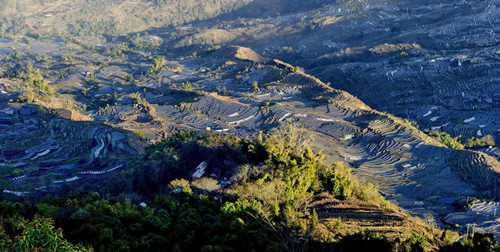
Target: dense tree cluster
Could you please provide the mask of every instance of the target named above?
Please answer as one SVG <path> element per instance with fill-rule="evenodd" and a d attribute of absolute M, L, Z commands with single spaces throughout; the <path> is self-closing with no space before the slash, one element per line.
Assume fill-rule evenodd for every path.
<path fill-rule="evenodd" d="M 368 249 L 376 251 L 423 251 L 428 241 L 424 236 L 416 233 L 402 241 L 388 239 L 383 234 L 366 231 L 347 235 L 339 235 L 332 239 L 322 239 L 314 234 L 321 224 L 316 210 L 309 207 L 309 202 L 318 194 L 330 194 L 341 200 L 356 198 L 385 206 L 373 185 L 359 182 L 341 162 L 325 165 L 320 154 L 315 154 L 308 144 L 310 137 L 304 129 L 287 127 L 263 140 L 261 136 L 254 140 L 203 132 L 180 131 L 148 147 L 144 155 L 125 176 L 133 181 L 128 182 L 118 179 L 118 183 L 129 189 L 118 195 L 107 194 L 106 199 L 95 192 L 70 193 L 66 196 L 56 197 L 48 196 L 33 204 L 29 202 L 23 203 L 0 202 L 0 248 L 4 250 L 36 251 L 276 251 L 362 251 Z M 475 241 L 451 244 L 442 250 L 460 249 L 464 250 L 496 246 L 495 240 L 477 236 Z M 204 161 L 207 165 L 204 177 L 192 179 L 193 168 Z"/>
<path fill-rule="evenodd" d="M 443 132 L 436 132 L 431 135 L 441 140 L 440 141 L 448 147 L 453 149 L 457 149 L 461 150 L 465 148 L 472 148 L 479 147 L 494 146 L 495 144 L 494 138 L 490 134 L 479 138 L 473 137 L 465 139 L 461 135 L 454 138 L 450 136 L 450 134 Z"/>

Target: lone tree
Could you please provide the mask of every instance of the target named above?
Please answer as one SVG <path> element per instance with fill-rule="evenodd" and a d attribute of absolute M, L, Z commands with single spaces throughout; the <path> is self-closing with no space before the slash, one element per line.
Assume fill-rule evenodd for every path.
<path fill-rule="evenodd" d="M 252 91 L 258 91 L 259 89 L 258 82 L 257 81 L 253 81 L 252 84 Z"/>
<path fill-rule="evenodd" d="M 165 70 L 164 66 L 166 62 L 165 58 L 162 56 L 157 56 L 154 60 L 154 61 L 151 65 L 148 71 L 148 74 L 161 74 Z"/>

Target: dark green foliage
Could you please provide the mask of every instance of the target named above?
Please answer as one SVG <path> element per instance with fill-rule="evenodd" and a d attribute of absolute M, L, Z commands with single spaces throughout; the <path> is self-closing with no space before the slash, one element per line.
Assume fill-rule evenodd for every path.
<path fill-rule="evenodd" d="M 0 204 L 0 250 L 3 251 L 88 251 L 89 249 L 80 245 L 75 246 L 64 239 L 62 231 L 55 228 L 54 221 L 50 218 L 45 218 L 37 215 L 31 220 L 27 220 L 23 217 L 32 217 L 36 209 L 32 207 L 29 203 L 22 205 L 18 203 L 10 203 L 3 200 Z"/>
<path fill-rule="evenodd" d="M 21 235 L 11 248 L 18 251 L 88 251 L 87 248 L 80 246 L 74 246 L 63 238 L 62 231 L 55 229 L 53 220 L 37 216 L 35 218 L 27 223 L 21 219 L 18 223 L 24 228 L 24 230 Z"/>
<path fill-rule="evenodd" d="M 468 252 L 472 251 L 479 252 L 496 251 L 500 251 L 499 243 L 498 242 L 491 233 L 485 234 L 475 233 L 473 239 L 470 238 L 463 242 L 456 242 L 450 245 L 442 247 L 439 251 L 444 252 L 450 252 L 454 251 L 459 252 Z"/>
<path fill-rule="evenodd" d="M 91 73 L 87 73 L 87 75 L 86 75 L 84 80 L 86 83 L 90 83 L 90 84 L 94 83 L 94 82 L 96 78 L 96 74 L 93 72 L 89 72 Z"/>
<path fill-rule="evenodd" d="M 253 141 L 234 137 L 204 132 L 180 131 L 146 148 L 145 154 L 135 165 L 132 172 L 123 172 L 118 184 L 125 186 L 132 179 L 136 190 L 105 199 L 95 193 L 73 193 L 60 198 L 47 196 L 35 205 L 0 202 L 0 248 L 10 248 L 14 245 L 24 249 L 39 248 L 39 242 L 50 241 L 43 244 L 54 250 L 54 246 L 67 247 L 67 251 L 87 249 L 79 243 L 98 251 L 293 251 L 297 250 L 374 251 L 391 251 L 396 245 L 404 251 L 421 251 L 427 241 L 423 236 L 415 234 L 404 242 L 390 242 L 382 234 L 366 232 L 336 238 L 337 242 L 319 240 L 313 236 L 313 230 L 324 227 L 315 209 L 307 207 L 314 193 L 329 192 L 342 199 L 358 195 L 362 189 L 357 189 L 351 178 L 350 170 L 337 161 L 330 168 L 322 164 L 322 156 L 313 153 L 308 145 L 309 137 L 301 128 L 288 127 L 270 137 L 262 144 L 262 136 Z M 207 162 L 206 174 L 219 171 L 221 177 L 241 172 L 243 178 L 239 184 L 233 184 L 228 192 L 220 190 L 209 193 L 196 187 L 203 187 L 203 181 L 217 183 L 214 179 L 204 178 L 189 182 L 180 178 L 189 178 L 190 173 L 200 162 Z M 478 236 L 477 248 L 492 241 Z M 137 204 L 142 199 L 148 203 L 141 206 L 130 203 L 132 197 Z M 249 166 L 248 171 L 240 172 L 234 167 Z M 342 229 L 340 217 L 336 228 Z M 179 186 L 183 186 L 182 190 L 174 192 Z M 63 239 L 63 234 L 72 245 Z M 62 233 L 54 228 L 61 227 Z M 25 221 L 22 217 L 34 220 Z"/>
<path fill-rule="evenodd" d="M 481 147 L 488 146 L 494 146 L 495 144 L 495 142 L 492 136 L 490 135 L 488 135 L 481 138 L 478 138 L 474 137 L 464 140 L 463 143 L 466 148 L 473 148 L 477 146 Z"/>
<path fill-rule="evenodd" d="M 132 83 L 134 82 L 134 78 L 131 74 L 127 74 L 124 79 L 126 79 L 124 80 L 128 83 Z"/>
<path fill-rule="evenodd" d="M 448 133 L 441 132 L 437 132 L 433 134 L 433 136 L 438 138 L 441 142 L 450 148 L 455 149 L 464 149 L 464 145 L 459 141 L 459 137 L 452 138 Z"/>
<path fill-rule="evenodd" d="M 73 35 L 80 36 L 100 36 L 104 34 L 110 34 L 114 32 L 115 28 L 115 23 L 113 20 L 107 21 L 100 21 L 94 24 L 91 23 L 87 21 L 84 21 L 80 20 L 75 23 L 69 30 Z"/>
<path fill-rule="evenodd" d="M 148 71 L 148 74 L 161 74 L 165 69 L 164 64 L 165 66 L 166 61 L 164 57 L 163 56 L 159 56 L 155 58 Z"/>
<path fill-rule="evenodd" d="M 24 17 L 14 18 L 2 17 L 0 21 L 0 33 L 2 37 L 8 35 L 20 35 L 25 34 L 29 31 L 29 27 L 25 24 L 25 19 Z M 7 4 L 7 1 L 2 1 L 1 4 Z"/>
<path fill-rule="evenodd" d="M 18 64 L 11 69 L 11 76 L 22 80 L 26 85 L 21 88 L 22 94 L 18 96 L 18 101 L 31 103 L 37 98 L 41 99 L 50 103 L 50 97 L 55 94 L 53 88 L 49 84 L 47 80 L 43 77 L 39 69 L 34 67 L 32 62 L 29 62 L 27 65 Z M 14 53 L 18 51 L 14 51 L 13 55 Z"/>
<path fill-rule="evenodd" d="M 317 168 L 320 166 L 322 157 L 313 153 L 309 147 L 307 142 L 309 137 L 304 129 L 295 128 L 290 126 L 285 128 L 283 131 L 276 134 L 271 137 L 265 142 L 266 150 L 268 152 L 269 158 L 267 162 L 273 169 L 274 176 L 279 178 L 286 182 L 288 187 L 292 189 L 294 193 L 304 193 L 310 189 L 318 179 L 317 174 Z"/>
<path fill-rule="evenodd" d="M 160 45 L 161 42 L 160 41 L 152 40 L 142 40 L 138 33 L 136 35 L 131 37 L 129 41 L 129 43 L 130 47 L 135 48 L 141 50 L 147 50 L 152 51 L 157 50 Z"/>
<path fill-rule="evenodd" d="M 53 92 L 51 88 L 48 83 L 48 81 L 43 78 L 40 73 L 38 69 L 34 69 L 31 65 L 26 66 L 26 71 L 23 77 L 25 81 L 26 82 L 31 86 L 35 88 L 37 91 L 49 93 L 51 94 Z"/>
<path fill-rule="evenodd" d="M 264 150 L 261 144 L 256 142 L 233 137 L 193 131 L 180 131 L 175 133 L 170 137 L 148 147 L 143 158 L 136 165 L 136 170 L 134 173 L 134 186 L 140 192 L 146 195 L 161 191 L 172 180 L 176 178 L 188 178 L 191 172 L 202 162 L 207 162 L 206 176 L 212 173 L 219 173 L 221 177 L 231 177 L 236 171 L 233 169 L 239 165 L 251 162 L 262 162 L 266 157 Z"/>
<path fill-rule="evenodd" d="M 432 136 L 436 137 L 437 138 L 444 144 L 450 148 L 455 149 L 473 148 L 476 147 L 494 146 L 495 145 L 495 141 L 493 137 L 491 135 L 487 135 L 483 137 L 479 138 L 474 137 L 466 139 L 461 138 L 461 136 L 460 136 L 453 138 L 447 133 L 441 132 L 435 132 Z"/>
<path fill-rule="evenodd" d="M 313 228 L 317 226 L 319 222 L 319 221 L 317 213 L 315 209 L 313 209 L 313 211 L 311 219 L 311 225 Z"/>
<path fill-rule="evenodd" d="M 67 198 L 58 198 L 46 197 L 39 206 L 48 206 L 57 209 L 52 215 L 58 226 L 63 228 L 65 238 L 74 243 L 83 243 L 91 246 L 97 251 L 199 251 L 217 248 L 227 251 L 260 251 L 277 250 L 278 246 L 272 239 L 270 234 L 253 216 L 257 215 L 255 211 L 249 208 L 232 209 L 229 202 L 223 205 L 219 202 L 207 197 L 189 196 L 185 194 L 172 197 L 164 195 L 155 195 L 147 207 L 142 207 L 125 202 L 118 202 L 120 196 L 115 200 L 103 200 L 96 194 L 82 194 L 78 196 L 71 196 Z M 0 229 L 0 245 L 11 246 L 14 239 L 20 240 L 13 245 L 22 250 L 31 250 L 36 247 L 54 251 L 56 246 L 64 251 L 78 251 L 85 248 L 80 246 L 76 247 L 62 239 L 62 233 L 54 228 L 53 220 L 37 217 L 28 223 L 18 216 L 26 210 L 19 204 L 0 202 L 0 210 L 3 214 Z"/>
<path fill-rule="evenodd" d="M 310 199 L 311 193 L 330 192 L 342 199 L 350 197 L 354 194 L 354 188 L 349 169 L 344 167 L 341 162 L 336 162 L 329 168 L 322 164 L 322 156 L 313 153 L 308 144 L 310 137 L 305 130 L 289 126 L 284 129 L 268 137 L 264 144 L 258 139 L 253 141 L 203 132 L 191 132 L 181 131 L 147 148 L 143 159 L 138 162 L 134 177 L 134 184 L 137 190 L 147 196 L 153 193 L 168 191 L 166 185 L 175 178 L 189 178 L 190 173 L 200 162 L 207 162 L 207 175 L 218 169 L 221 176 L 229 177 L 236 172 L 234 168 L 245 163 L 253 167 L 248 174 L 240 174 L 248 179 L 235 188 L 236 202 L 225 202 L 220 210 L 228 216 L 240 215 L 231 222 L 231 227 L 237 228 L 248 222 L 241 215 L 246 212 L 254 211 L 255 219 L 272 232 L 275 237 L 280 237 L 281 247 L 288 248 L 305 245 L 311 237 L 307 237 L 308 227 L 312 228 L 320 223 L 316 213 L 307 209 L 307 203 Z M 193 194 L 186 181 L 184 186 L 183 195 Z"/>
<path fill-rule="evenodd" d="M 327 168 L 320 174 L 320 178 L 323 186 L 325 190 L 331 193 L 337 197 L 343 199 L 349 198 L 352 194 L 353 188 L 352 190 L 353 184 L 351 178 L 351 174 L 349 168 L 344 167 L 342 163 L 337 161 L 333 163 L 332 167 Z"/>
<path fill-rule="evenodd" d="M 386 237 L 379 233 L 373 233 L 365 231 L 365 232 L 346 236 L 342 238 L 338 244 L 338 251 L 386 251 L 388 252 L 393 251 L 393 244 L 388 241 Z"/>
<path fill-rule="evenodd" d="M 402 251 L 415 252 L 424 252 L 425 250 L 426 238 L 423 236 L 419 234 L 414 233 L 412 236 L 402 243 L 400 250 Z"/>
<path fill-rule="evenodd" d="M 252 84 L 252 91 L 254 92 L 259 91 L 259 86 L 257 81 L 253 81 Z"/>
<path fill-rule="evenodd" d="M 115 92 L 113 93 L 109 93 L 105 95 L 97 97 L 91 101 L 95 104 L 92 107 L 96 109 L 100 107 L 106 107 L 115 104 L 117 99 L 117 93 Z"/>

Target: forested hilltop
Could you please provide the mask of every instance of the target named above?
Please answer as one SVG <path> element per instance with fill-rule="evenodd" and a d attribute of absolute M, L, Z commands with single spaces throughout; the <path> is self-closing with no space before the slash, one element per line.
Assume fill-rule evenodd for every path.
<path fill-rule="evenodd" d="M 72 192 L 55 197 L 49 195 L 37 202 L 1 202 L 0 247 L 5 250 L 34 251 L 246 251 L 362 251 L 414 251 L 441 250 L 487 251 L 497 243 L 491 236 L 476 234 L 475 238 L 464 243 L 457 242 L 458 235 L 454 232 L 438 229 L 423 221 L 409 216 L 385 200 L 371 184 L 359 182 L 339 160 L 327 165 L 320 154 L 314 152 L 307 144 L 307 134 L 305 130 L 289 126 L 276 134 L 252 140 L 217 134 L 181 131 L 150 146 L 131 170 L 115 174 L 112 179 L 123 185 L 119 194 L 104 198 L 97 192 Z M 200 176 L 190 174 L 192 165 L 202 161 L 207 164 Z M 219 181 L 209 177 L 209 173 L 220 173 L 229 178 Z"/>

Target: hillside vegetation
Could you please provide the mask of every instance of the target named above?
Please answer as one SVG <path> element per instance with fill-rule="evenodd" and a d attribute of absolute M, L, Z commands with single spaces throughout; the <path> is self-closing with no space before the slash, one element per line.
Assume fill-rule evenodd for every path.
<path fill-rule="evenodd" d="M 95 36 L 108 35 L 118 35 L 168 26 L 173 26 L 210 19 L 236 19 L 242 17 L 262 17 L 317 7 L 328 1 L 318 0 L 309 2 L 304 6 L 303 1 L 293 0 L 252 1 L 248 0 L 212 0 L 208 1 L 200 0 L 104 0 L 92 1 L 78 0 L 74 1 L 58 0 L 29 0 L 25 1 L 7 0 L 0 3 L 0 14 L 2 18 L 0 29 L 1 36 L 29 34 L 36 37 L 45 37 L 50 34 L 55 35 Z"/>
<path fill-rule="evenodd" d="M 307 144 L 302 144 L 307 137 L 306 131 L 289 127 L 262 142 L 260 138 L 253 140 L 196 132 L 177 132 L 172 136 L 150 146 L 143 157 L 137 163 L 133 176 L 125 171 L 114 176 L 122 186 L 122 193 L 109 199 L 104 199 L 96 193 L 71 193 L 67 196 L 55 197 L 48 196 L 32 205 L 28 201 L 23 204 L 1 202 L 0 246 L 4 249 L 21 248 L 22 250 L 60 248 L 71 251 L 85 251 L 91 248 L 96 251 L 222 251 L 304 251 L 357 250 L 367 248 L 377 251 L 411 251 L 434 250 L 441 246 L 452 244 L 458 236 L 452 232 L 439 230 L 420 220 L 408 216 L 386 202 L 370 184 L 360 183 L 340 161 L 330 165 L 324 164 L 320 155 L 314 153 Z M 207 176 L 192 179 L 188 174 L 192 165 L 202 160 L 210 167 L 220 167 L 222 173 L 232 177 L 224 185 Z M 472 248 L 479 245 L 471 242 L 468 246 Z M 221 156 L 232 157 L 222 162 Z M 62 232 L 56 230 L 54 226 L 62 228 Z M 207 174 L 215 171 L 207 168 Z M 464 246 L 457 242 L 454 246 Z"/>
<path fill-rule="evenodd" d="M 35 0 L 23 1 L 9 0 L 1 2 L 0 10 L 3 20 L 1 27 L 2 34 L 33 34 L 37 36 L 46 36 L 46 34 L 71 34 L 79 36 L 99 36 L 105 34 L 122 34 L 144 30 L 149 28 L 180 24 L 215 17 L 222 14 L 231 12 L 250 2 L 248 1 L 221 0 L 207 1 L 195 0 L 185 1 L 171 0 L 105 1 L 75 1 L 55 0 L 43 1 Z"/>
<path fill-rule="evenodd" d="M 488 251 L 499 248 L 491 233 L 471 236 L 468 223 L 477 224 L 476 231 L 500 234 L 495 224 L 499 203 L 500 144 L 499 77 L 500 8 L 486 0 L 453 1 L 255 0 L 0 0 L 0 201 L 0 246 L 1 251 L 283 251 Z"/>

